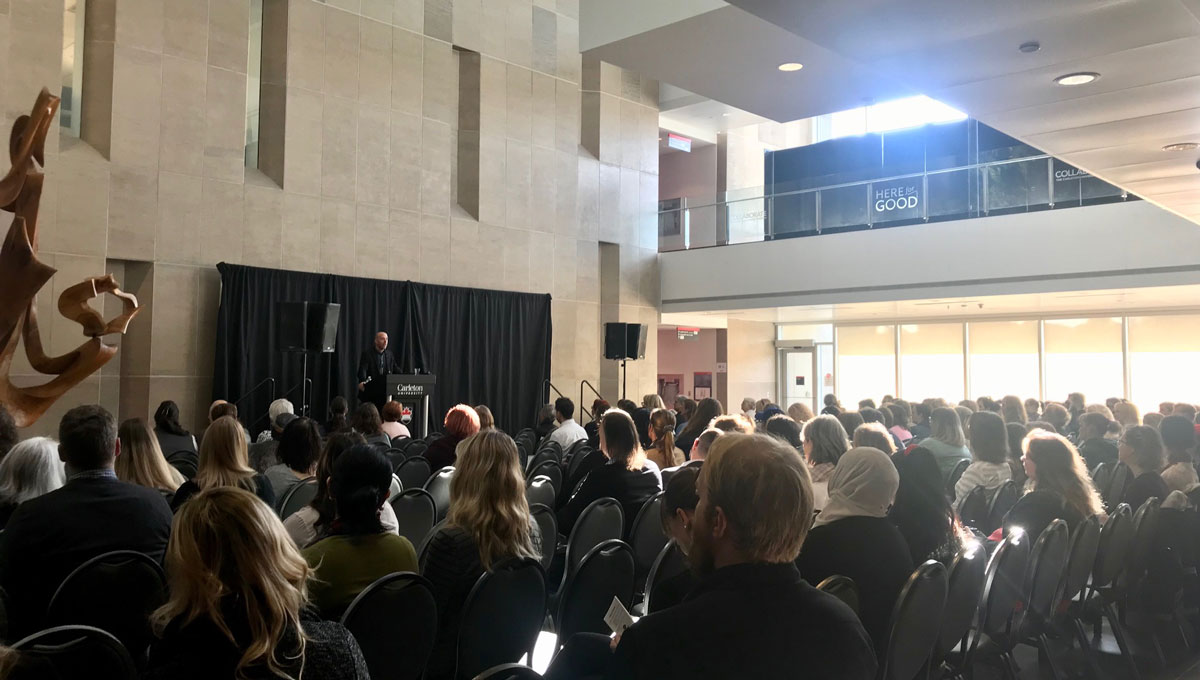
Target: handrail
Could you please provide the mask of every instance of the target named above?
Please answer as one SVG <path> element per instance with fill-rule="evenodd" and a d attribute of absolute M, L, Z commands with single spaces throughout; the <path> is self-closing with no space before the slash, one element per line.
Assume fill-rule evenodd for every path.
<path fill-rule="evenodd" d="M 275 401 L 275 379 L 272 377 L 267 377 L 260 381 L 247 391 L 240 398 L 233 402 L 235 408 L 257 391 L 262 385 L 270 383 L 270 402 Z M 248 426 L 253 429 L 264 416 L 261 416 Z M 266 417 L 269 419 L 269 411 Z"/>
<path fill-rule="evenodd" d="M 585 379 L 580 382 L 580 399 L 578 407 L 580 411 L 588 416 L 589 420 L 595 420 L 590 411 L 590 410 L 583 408 L 585 394 L 584 389 L 585 386 L 590 389 L 599 399 L 604 400 L 604 398 L 592 384 L 587 380 Z"/>
<path fill-rule="evenodd" d="M 566 396 L 548 379 L 544 379 L 542 386 L 542 391 L 546 396 L 545 401 L 549 403 L 550 397 L 550 389 L 561 398 Z"/>
<path fill-rule="evenodd" d="M 312 378 L 305 378 L 301 383 L 293 387 L 282 395 L 281 398 L 286 398 L 292 394 L 298 389 L 302 389 L 301 396 L 301 408 L 302 412 L 298 415 L 308 415 L 308 413 L 303 410 L 308 407 L 305 397 L 312 392 Z"/>

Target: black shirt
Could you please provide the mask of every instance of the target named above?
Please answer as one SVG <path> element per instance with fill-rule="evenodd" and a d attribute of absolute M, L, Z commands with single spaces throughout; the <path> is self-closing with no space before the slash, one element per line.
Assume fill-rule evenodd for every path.
<path fill-rule="evenodd" d="M 1046 490 L 1034 490 L 1021 497 L 1005 516 L 1002 523 L 1006 536 L 1013 527 L 1020 527 L 1031 541 L 1035 541 L 1052 521 L 1058 519 L 1064 520 L 1072 531 L 1084 518 L 1078 510 L 1066 503 L 1061 494 Z"/>
<path fill-rule="evenodd" d="M 255 474 L 252 479 L 254 486 L 254 494 L 271 507 L 275 509 L 277 500 L 269 480 L 262 474 Z M 171 511 L 177 511 L 184 503 L 201 490 L 194 480 L 189 480 L 179 487 L 175 493 L 170 505 Z"/>
<path fill-rule="evenodd" d="M 1117 463 L 1119 454 L 1118 447 L 1114 441 L 1103 438 L 1093 438 L 1082 442 L 1078 447 L 1078 451 L 1083 458 L 1089 471 L 1095 470 L 1100 463 L 1109 463 L 1113 465 Z"/>
<path fill-rule="evenodd" d="M 1169 491 L 1159 472 L 1147 471 L 1139 475 L 1127 486 L 1121 502 L 1129 504 L 1131 510 L 1134 514 L 1148 498 L 1154 497 L 1158 498 L 1160 502 L 1166 499 Z"/>
<path fill-rule="evenodd" d="M 869 637 L 852 611 L 832 595 L 818 591 L 805 582 L 792 564 L 743 563 L 718 569 L 705 577 L 681 604 L 642 618 L 623 633 L 606 677 L 664 680 L 677 679 L 791 678 L 802 677 L 806 680 L 872 680 L 878 667 Z"/>
<path fill-rule="evenodd" d="M 572 497 L 558 512 L 558 532 L 563 535 L 569 535 L 580 514 L 591 503 L 601 498 L 612 497 L 622 505 L 625 524 L 624 535 L 627 535 L 638 512 L 647 500 L 663 489 L 659 469 L 653 462 L 646 460 L 640 470 L 628 470 L 623 463 L 611 461 L 593 470 L 585 477 Z"/>

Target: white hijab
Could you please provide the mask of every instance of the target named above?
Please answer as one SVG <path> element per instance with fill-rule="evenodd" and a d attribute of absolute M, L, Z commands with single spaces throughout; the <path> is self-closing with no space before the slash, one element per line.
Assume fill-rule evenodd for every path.
<path fill-rule="evenodd" d="M 814 527 L 825 525 L 841 519 L 858 516 L 875 517 L 885 517 L 894 501 L 899 483 L 899 475 L 891 459 L 880 450 L 869 447 L 854 447 L 840 457 L 835 470 L 828 483 L 828 500 L 815 521 Z"/>

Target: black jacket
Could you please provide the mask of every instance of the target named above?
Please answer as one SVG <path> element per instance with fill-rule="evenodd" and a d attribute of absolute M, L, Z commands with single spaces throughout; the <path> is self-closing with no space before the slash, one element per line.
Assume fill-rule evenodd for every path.
<path fill-rule="evenodd" d="M 369 377 L 371 380 L 360 394 L 362 398 L 381 403 L 386 392 L 386 375 L 400 372 L 399 367 L 391 350 L 386 348 L 382 353 L 382 359 L 384 366 L 384 370 L 380 371 L 380 354 L 372 347 L 361 353 L 356 372 L 357 382 L 366 382 Z"/>
<path fill-rule="evenodd" d="M 21 504 L 13 514 L 0 538 L 0 584 L 8 595 L 10 639 L 15 640 L 39 629 L 46 608 L 54 592 L 69 573 L 88 559 L 116 550 L 133 550 L 144 553 L 161 563 L 171 530 L 172 514 L 162 494 L 157 490 L 125 483 L 113 478 L 80 477 L 70 480 L 64 487 Z"/>
<path fill-rule="evenodd" d="M 1106 462 L 1114 465 L 1118 462 L 1119 453 L 1116 441 L 1103 438 L 1093 438 L 1079 444 L 1078 449 L 1089 471 L 1095 470 L 1098 465 Z"/>
<path fill-rule="evenodd" d="M 1131 512 L 1136 513 L 1144 502 L 1152 497 L 1158 498 L 1160 502 L 1165 500 L 1169 491 L 1159 472 L 1144 472 L 1133 479 L 1126 488 L 1121 501 L 1130 505 Z"/>
<path fill-rule="evenodd" d="M 627 536 L 638 512 L 647 500 L 662 490 L 661 476 L 658 468 L 652 461 L 645 461 L 643 469 L 630 471 L 622 464 L 610 461 L 604 465 L 593 470 L 586 476 L 568 502 L 557 513 L 559 533 L 565 536 L 569 534 L 582 511 L 591 503 L 601 498 L 610 497 L 618 501 L 623 508 L 625 527 L 623 535 Z"/>
<path fill-rule="evenodd" d="M 254 494 L 274 509 L 278 500 L 268 479 L 262 474 L 256 474 L 252 479 L 254 486 Z M 170 508 L 174 513 L 190 498 L 201 491 L 200 487 L 193 480 L 189 480 L 179 487 L 171 500 Z"/>
<path fill-rule="evenodd" d="M 679 605 L 644 617 L 623 633 L 606 677 L 650 679 L 801 678 L 808 680 L 873 680 L 877 665 L 870 639 L 850 608 L 831 595 L 818 591 L 802 580 L 793 564 L 746 563 L 721 568 L 708 575 Z"/>

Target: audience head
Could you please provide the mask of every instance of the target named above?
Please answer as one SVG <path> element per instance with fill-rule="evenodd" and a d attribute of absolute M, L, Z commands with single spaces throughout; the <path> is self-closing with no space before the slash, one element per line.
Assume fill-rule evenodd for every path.
<path fill-rule="evenodd" d="M 698 402 L 686 425 L 680 433 L 680 438 L 685 440 L 690 437 L 694 438 L 701 432 L 710 427 L 712 422 L 723 414 L 723 407 L 718 400 L 711 398 L 705 398 Z"/>
<path fill-rule="evenodd" d="M 1115 420 L 1123 427 L 1127 427 L 1140 424 L 1141 422 L 1139 411 L 1133 403 L 1121 400 L 1111 408 Z"/>
<path fill-rule="evenodd" d="M 631 400 L 626 399 L 618 400 L 617 407 L 622 410 L 626 411 L 626 413 L 631 413 L 638 408 L 637 404 Z"/>
<path fill-rule="evenodd" d="M 676 401 L 677 412 L 678 416 L 677 420 L 684 421 L 689 421 L 697 409 L 697 402 L 686 396 L 679 396 Z"/>
<path fill-rule="evenodd" d="M 381 415 L 382 422 L 401 422 L 403 418 L 403 406 L 400 402 L 394 401 L 388 401 L 384 403 Z"/>
<path fill-rule="evenodd" d="M 637 408 L 630 414 L 635 424 L 635 429 L 638 434 L 639 444 L 644 449 L 650 448 L 651 442 L 649 435 L 650 423 L 650 412 L 644 408 Z"/>
<path fill-rule="evenodd" d="M 553 404 L 546 404 L 539 409 L 536 420 L 538 425 L 549 424 L 555 423 L 555 410 Z"/>
<path fill-rule="evenodd" d="M 804 451 L 810 465 L 829 464 L 837 465 L 840 458 L 850 447 L 847 434 L 837 418 L 829 415 L 821 415 L 806 423 L 803 432 L 803 445 Z"/>
<path fill-rule="evenodd" d="M 1085 396 L 1079 392 L 1073 392 L 1068 395 L 1065 405 L 1067 409 L 1073 413 L 1080 413 L 1084 411 L 1086 403 Z"/>
<path fill-rule="evenodd" d="M 1061 433 L 1065 432 L 1067 426 L 1071 418 L 1071 414 L 1066 407 L 1061 404 L 1055 403 L 1047 403 L 1044 409 L 1042 416 L 1044 420 L 1054 427 L 1056 432 Z M 1082 405 L 1080 410 L 1082 411 Z"/>
<path fill-rule="evenodd" d="M 917 424 L 927 424 L 931 416 L 933 408 L 934 408 L 928 400 L 914 405 L 914 412 Z M 889 411 L 895 418 L 895 412 L 889 409 Z"/>
<path fill-rule="evenodd" d="M 460 440 L 477 433 L 480 429 L 479 416 L 473 408 L 464 404 L 457 404 L 449 410 L 444 419 L 444 432 L 446 436 L 452 437 Z"/>
<path fill-rule="evenodd" d="M 1040 416 L 1041 408 L 1041 404 L 1039 400 L 1032 398 L 1027 398 L 1024 402 L 1024 407 L 1026 414 L 1026 422 L 1037 420 Z"/>
<path fill-rule="evenodd" d="M 350 425 L 348 419 L 348 402 L 344 397 L 336 396 L 331 401 L 329 407 L 329 420 L 326 427 L 327 434 L 331 434 L 350 429 Z"/>
<path fill-rule="evenodd" d="M 764 411 L 768 406 L 773 405 L 770 399 L 765 397 L 758 400 L 755 404 L 755 411 L 758 412 Z"/>
<path fill-rule="evenodd" d="M 1008 438 L 1008 432 L 1005 421 L 1000 415 L 986 411 L 974 413 L 970 418 L 970 447 L 975 460 L 990 463 L 1001 464 L 1007 462 L 1009 445 Z M 1020 423 L 1014 423 L 1024 428 Z"/>
<path fill-rule="evenodd" d="M 213 422 L 205 433 L 200 447 L 198 471 L 194 481 L 202 490 L 222 486 L 241 486 L 248 489 L 253 489 L 254 470 L 249 466 L 247 444 L 240 424 L 230 416 L 224 416 Z"/>
<path fill-rule="evenodd" d="M 1026 411 L 1023 403 L 1019 397 L 1012 395 L 1007 395 L 1001 399 L 1001 414 L 1005 422 L 1013 422 L 1026 423 L 1028 419 Z"/>
<path fill-rule="evenodd" d="M 1086 406 L 1084 412 L 1087 413 L 1098 413 L 1104 415 L 1107 419 L 1111 421 L 1115 419 L 1109 407 L 1104 404 L 1091 404 Z"/>
<path fill-rule="evenodd" d="M 749 397 L 745 397 L 741 402 L 740 406 L 743 413 L 751 411 L 755 409 L 756 400 Z"/>
<path fill-rule="evenodd" d="M 882 412 L 878 409 L 871 407 L 859 409 L 858 413 L 864 423 L 884 423 L 885 421 Z"/>
<path fill-rule="evenodd" d="M 897 399 L 887 406 L 892 413 L 895 425 L 907 430 L 911 423 L 911 408 L 907 401 Z"/>
<path fill-rule="evenodd" d="M 1031 432 L 1035 430 L 1040 430 L 1052 433 L 1056 433 L 1057 431 L 1055 427 L 1052 423 L 1045 421 L 1030 421 L 1027 425 L 1027 432 Z"/>
<path fill-rule="evenodd" d="M 810 407 L 802 402 L 796 402 L 789 406 L 787 410 L 787 415 L 797 422 L 802 424 L 812 419 L 814 415 Z"/>
<path fill-rule="evenodd" d="M 796 421 L 785 415 L 773 415 L 766 423 L 765 428 L 765 432 L 785 442 L 794 448 L 799 450 L 802 446 L 801 427 Z"/>
<path fill-rule="evenodd" d="M 1159 404 L 1159 413 L 1165 416 L 1173 414 L 1175 403 L 1171 402 L 1164 401 Z"/>
<path fill-rule="evenodd" d="M 480 424 L 480 430 L 495 429 L 495 422 L 493 414 L 488 406 L 484 405 L 478 405 L 475 408 Z"/>
<path fill-rule="evenodd" d="M 894 401 L 895 401 L 895 396 L 888 394 L 884 395 L 881 401 L 881 405 L 885 405 Z"/>
<path fill-rule="evenodd" d="M 238 417 L 238 411 L 236 405 L 224 400 L 216 400 L 211 405 L 209 411 L 209 422 L 212 423 L 223 417 L 231 417 L 236 420 Z"/>
<path fill-rule="evenodd" d="M 868 399 L 863 399 L 858 402 L 858 407 L 861 412 L 862 409 L 869 408 L 873 409 L 877 406 L 873 399 L 867 398 Z"/>
<path fill-rule="evenodd" d="M 690 459 L 696 461 L 704 461 L 713 442 L 724 433 L 720 430 L 715 428 L 709 428 L 701 433 L 694 441 L 690 454 Z"/>
<path fill-rule="evenodd" d="M 965 438 L 969 437 L 969 428 L 970 418 L 975 413 L 968 409 L 958 406 L 952 408 L 958 417 Z M 999 411 L 988 411 L 984 410 L 979 412 L 986 412 L 995 413 L 999 416 Z"/>
<path fill-rule="evenodd" d="M 302 417 L 293 420 L 285 427 L 279 441 L 277 452 L 279 460 L 295 472 L 310 475 L 314 473 L 316 464 L 321 452 L 321 439 L 319 430 L 315 422 L 308 418 Z"/>
<path fill-rule="evenodd" d="M 1154 427 L 1157 429 L 1161 427 L 1161 424 L 1165 418 L 1161 412 L 1149 412 L 1143 417 L 1142 424 L 1148 426 Z"/>
<path fill-rule="evenodd" d="M 473 537 L 479 552 L 481 564 L 485 570 L 501 560 L 512 557 L 536 557 L 531 537 L 530 510 L 525 494 L 525 481 L 516 444 L 507 434 L 493 428 L 468 437 L 459 447 L 450 489 L 450 509 L 447 516 L 447 524 L 462 529 Z"/>
<path fill-rule="evenodd" d="M 870 447 L 854 447 L 844 454 L 828 483 L 828 501 L 816 520 L 816 526 L 824 525 L 843 518 L 856 516 L 885 517 L 895 500 L 899 482 L 898 472 L 890 457 L 881 451 Z"/>
<path fill-rule="evenodd" d="M 895 454 L 896 447 L 891 435 L 880 422 L 869 422 L 858 426 L 854 431 L 852 443 L 853 447 L 868 447 L 877 449 L 891 456 Z"/>
<path fill-rule="evenodd" d="M 117 424 L 110 412 L 98 405 L 82 405 L 70 409 L 61 419 L 59 427 L 59 456 L 66 465 L 68 474 L 85 471 L 112 468 L 119 449 L 117 438 Z M 243 436 L 239 428 L 239 437 Z"/>
<path fill-rule="evenodd" d="M 664 402 L 660 395 L 656 394 L 647 394 L 643 396 L 642 403 L 642 407 L 650 411 L 657 409 L 665 409 L 666 407 Z"/>
<path fill-rule="evenodd" d="M 593 420 L 598 421 L 612 406 L 605 400 L 597 398 L 593 403 L 592 408 L 592 416 Z"/>
<path fill-rule="evenodd" d="M 639 442 L 639 438 L 632 417 L 624 411 L 619 409 L 612 409 L 605 413 L 600 423 L 600 449 L 610 460 L 631 470 L 641 469 L 644 458 Z"/>
<path fill-rule="evenodd" d="M 336 510 L 335 526 L 340 533 L 351 535 L 365 535 L 381 533 L 383 529 L 379 517 L 379 509 L 388 497 L 392 480 L 392 467 L 385 455 L 374 447 L 365 444 L 353 446 L 341 453 L 333 463 L 333 471 L 329 492 L 333 499 Z"/>
<path fill-rule="evenodd" d="M 235 488 L 219 487 L 201 492 L 182 505 L 176 516 L 164 560 L 170 586 L 170 599 L 152 615 L 156 630 L 161 633 L 171 621 L 206 621 L 233 639 L 232 625 L 249 625 L 236 637 L 243 652 L 237 664 L 237 677 L 243 677 L 252 666 L 265 667 L 269 674 L 286 678 L 284 668 L 292 664 L 294 654 L 303 653 L 305 639 L 301 625 L 301 610 L 307 602 L 308 566 L 272 508 L 247 491 Z M 226 620 L 231 614 L 245 621 L 240 624 Z M 294 641 L 298 648 L 289 649 L 285 642 Z"/>
<path fill-rule="evenodd" d="M 1103 438 L 1105 433 L 1109 431 L 1111 425 L 1116 424 L 1103 413 L 1098 411 L 1088 411 L 1079 416 L 1078 421 L 1078 440 L 1081 442 L 1091 439 L 1096 439 Z"/>
<path fill-rule="evenodd" d="M 842 425 L 844 430 L 848 433 L 854 432 L 856 428 L 864 423 L 864 419 L 859 413 L 852 411 L 843 411 L 836 416 L 839 421 Z"/>
<path fill-rule="evenodd" d="M 1172 415 L 1180 415 L 1194 421 L 1197 413 L 1196 408 L 1190 404 L 1179 402 L 1174 405 Z"/>
<path fill-rule="evenodd" d="M 772 403 L 757 412 L 756 411 L 755 420 L 757 425 L 761 427 L 765 427 L 765 423 L 771 418 L 780 415 L 785 415 L 783 410 L 779 406 Z"/>
<path fill-rule="evenodd" d="M 353 428 L 365 436 L 377 435 L 381 432 L 382 422 L 379 412 L 375 404 L 368 402 L 363 402 L 355 409 L 352 424 Z"/>
<path fill-rule="evenodd" d="M 835 407 L 839 406 L 838 400 L 835 394 L 829 393 L 824 396 L 823 400 L 824 406 L 829 407 Z"/>
<path fill-rule="evenodd" d="M 648 435 L 654 447 L 664 455 L 664 460 L 671 461 L 675 447 L 675 432 L 676 418 L 674 413 L 664 408 L 657 408 L 650 413 L 648 428 Z"/>
<path fill-rule="evenodd" d="M 972 412 L 972 413 L 977 412 L 980 410 L 979 404 L 976 401 L 968 399 L 962 399 L 957 405 L 957 406 L 965 408 Z"/>
<path fill-rule="evenodd" d="M 1031 432 L 1023 443 L 1025 475 L 1032 481 L 1034 490 L 1050 491 L 1060 494 L 1066 502 L 1085 517 L 1100 513 L 1104 510 L 1101 500 L 1091 481 L 1086 465 L 1076 449 L 1066 438 L 1058 434 L 1040 430 Z"/>
<path fill-rule="evenodd" d="M 1023 442 L 1025 438 L 1037 421 L 1033 421 L 1029 426 L 1018 423 L 1006 423 L 1006 427 L 1008 443 L 1008 451 L 1007 456 L 1009 460 L 1019 463 L 1023 454 Z"/>
<path fill-rule="evenodd" d="M 1002 412 L 1002 407 L 999 402 L 997 402 L 989 397 L 984 396 L 977 398 L 976 402 L 978 406 L 977 411 L 983 411 Z"/>
<path fill-rule="evenodd" d="M 750 420 L 743 415 L 739 414 L 731 414 L 717 417 L 711 421 L 711 427 L 726 433 L 754 434 L 755 430 Z"/>
<path fill-rule="evenodd" d="M 955 409 L 947 407 L 940 407 L 933 410 L 931 417 L 931 438 L 942 442 L 950 446 L 964 446 L 966 441 L 959 415 Z"/>
<path fill-rule="evenodd" d="M 1168 459 L 1171 464 L 1181 462 L 1192 463 L 1192 451 L 1196 445 L 1196 435 L 1194 425 L 1183 416 L 1172 415 L 1163 419 L 1158 430 L 1161 434 L 1161 440 L 1166 449 Z M 1134 428 L 1127 428 L 1127 433 Z"/>
<path fill-rule="evenodd" d="M 173 401 L 167 400 L 160 403 L 154 415 L 155 428 L 167 433 L 180 436 L 187 436 L 191 433 L 181 426 L 179 406 Z M 2 455 L 3 444 L 0 440 L 0 455 Z M 0 433 L 4 427 L 0 425 Z"/>
<path fill-rule="evenodd" d="M 698 501 L 692 529 L 692 544 L 688 559 L 701 576 L 717 568 L 737 563 L 787 563 L 795 559 L 807 534 L 814 506 L 814 497 L 808 470 L 799 454 L 786 444 L 766 435 L 722 435 L 714 443 L 697 482 Z"/>
<path fill-rule="evenodd" d="M 345 431 L 330 435 L 326 442 L 319 458 L 316 472 L 317 484 L 316 494 L 310 506 L 318 511 L 317 526 L 325 526 L 334 519 L 336 510 L 329 492 L 329 487 L 333 472 L 333 466 L 339 456 L 346 450 L 354 446 L 366 444 L 366 439 L 360 434 L 353 431 Z"/>
<path fill-rule="evenodd" d="M 279 415 L 286 413 L 294 415 L 294 406 L 288 399 L 280 398 L 271 402 L 268 411 L 270 422 L 275 423 Z"/>
<path fill-rule="evenodd" d="M 66 483 L 66 473 L 63 462 L 59 459 L 57 442 L 47 437 L 34 437 L 21 441 L 13 446 L 0 462 L 0 502 L 16 505 L 58 489 Z"/>
<path fill-rule="evenodd" d="M 157 438 L 144 420 L 139 417 L 122 422 L 118 430 L 118 436 L 120 444 L 120 455 L 115 459 L 114 469 L 119 479 L 126 482 L 166 492 L 173 493 L 186 481 L 180 473 L 168 464 L 162 452 Z"/>
<path fill-rule="evenodd" d="M 895 420 L 891 410 L 888 408 L 888 404 L 884 403 L 881 408 L 876 410 L 880 418 L 879 422 L 883 424 L 886 429 L 890 431 L 895 424 Z M 917 404 L 914 408 L 919 408 L 921 404 Z M 864 420 L 866 417 L 864 414 Z"/>
<path fill-rule="evenodd" d="M 943 478 L 935 457 L 927 450 L 918 447 L 905 456 L 894 458 L 899 480 L 894 502 L 888 514 L 894 523 L 901 527 L 915 558 L 931 555 L 945 544 L 955 525 L 954 511 L 945 492 Z"/>
<path fill-rule="evenodd" d="M 561 397 L 554 402 L 555 415 L 557 422 L 563 422 L 572 419 L 574 414 L 574 404 L 569 398 Z"/>
<path fill-rule="evenodd" d="M 663 493 L 661 507 L 661 518 L 665 535 L 674 539 L 686 556 L 692 544 L 690 530 L 693 524 L 698 498 L 696 486 L 701 469 L 696 466 L 683 466 L 669 480 Z"/>

